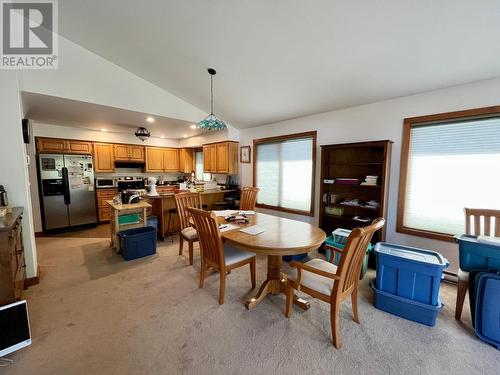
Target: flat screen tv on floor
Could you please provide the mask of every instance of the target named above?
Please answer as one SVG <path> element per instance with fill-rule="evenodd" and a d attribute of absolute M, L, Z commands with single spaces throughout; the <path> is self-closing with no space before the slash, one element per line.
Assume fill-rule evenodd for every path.
<path fill-rule="evenodd" d="M 0 307 L 0 357 L 4 356 L 15 351 L 31 344 L 31 338 L 28 315 L 27 304 L 25 300 L 24 300 Z"/>

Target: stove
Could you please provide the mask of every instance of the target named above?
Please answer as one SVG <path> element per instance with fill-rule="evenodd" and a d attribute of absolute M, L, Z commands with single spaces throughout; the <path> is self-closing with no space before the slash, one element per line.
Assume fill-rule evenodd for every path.
<path fill-rule="evenodd" d="M 144 189 L 145 185 L 144 177 L 124 176 L 123 177 L 119 177 L 116 179 L 117 183 L 118 190 L 120 191 L 124 190 L 137 189 Z"/>

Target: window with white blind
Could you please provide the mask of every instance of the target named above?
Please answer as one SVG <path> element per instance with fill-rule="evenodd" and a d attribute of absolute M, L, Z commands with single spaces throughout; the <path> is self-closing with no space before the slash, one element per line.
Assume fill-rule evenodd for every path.
<path fill-rule="evenodd" d="M 430 116 L 439 118 L 428 122 L 422 121 L 423 118 L 405 119 L 405 136 L 402 159 L 402 181 L 400 193 L 400 212 L 398 212 L 398 231 L 440 239 L 452 239 L 452 235 L 465 233 L 464 207 L 475 208 L 500 209 L 500 113 L 477 114 L 480 110 Z M 446 119 L 446 115 L 450 115 L 453 119 Z M 475 114 L 474 118 L 467 114 L 471 113 Z M 486 108 L 488 112 L 494 108 Z"/>
<path fill-rule="evenodd" d="M 316 140 L 316 131 L 298 134 L 254 140 L 254 174 L 255 186 L 260 188 L 257 198 L 257 206 L 313 216 L 313 200 Z"/>

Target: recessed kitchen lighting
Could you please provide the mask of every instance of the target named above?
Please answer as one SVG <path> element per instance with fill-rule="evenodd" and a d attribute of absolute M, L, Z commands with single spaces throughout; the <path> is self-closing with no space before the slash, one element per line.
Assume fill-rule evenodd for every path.
<path fill-rule="evenodd" d="M 148 116 L 146 119 L 147 122 L 151 123 L 155 122 L 155 120 L 152 116 Z"/>
<path fill-rule="evenodd" d="M 101 129 L 102 132 L 106 132 L 108 130 L 105 128 L 101 128 Z"/>
<path fill-rule="evenodd" d="M 193 125 L 190 126 L 191 129 L 196 129 L 197 127 L 197 126 L 193 124 Z"/>
<path fill-rule="evenodd" d="M 163 135 L 161 135 L 160 138 L 165 138 L 165 136 Z"/>
<path fill-rule="evenodd" d="M 182 136 L 185 138 L 187 138 L 187 135 L 185 134 Z"/>

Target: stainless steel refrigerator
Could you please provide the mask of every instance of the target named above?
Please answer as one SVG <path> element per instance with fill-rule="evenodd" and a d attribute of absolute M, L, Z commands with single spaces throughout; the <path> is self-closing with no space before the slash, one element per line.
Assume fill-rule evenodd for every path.
<path fill-rule="evenodd" d="M 88 225 L 97 225 L 96 200 L 94 186 L 94 175 L 92 157 L 84 155 L 40 154 L 38 158 L 38 163 L 42 217 L 44 231 L 48 231 Z"/>

